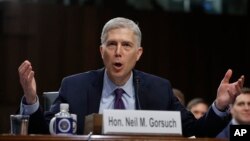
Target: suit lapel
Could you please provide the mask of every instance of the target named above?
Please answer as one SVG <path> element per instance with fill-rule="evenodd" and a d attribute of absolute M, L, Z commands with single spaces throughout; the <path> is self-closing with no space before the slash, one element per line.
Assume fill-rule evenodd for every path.
<path fill-rule="evenodd" d="M 99 69 L 95 76 L 92 77 L 96 77 L 94 82 L 92 82 L 92 84 L 89 89 L 88 92 L 88 103 L 89 101 L 88 112 L 89 114 L 94 113 L 99 113 L 100 102 L 102 93 L 103 85 L 103 79 L 104 73 L 104 69 L 100 69 L 100 71 Z"/>
<path fill-rule="evenodd" d="M 136 109 L 146 109 L 147 102 L 146 99 L 146 94 L 147 88 L 145 86 L 145 81 L 143 75 L 140 71 L 136 70 L 134 70 L 133 73 L 134 74 L 133 79 L 135 80 L 133 80 L 135 91 L 135 95 L 136 95 L 138 96 L 135 96 L 136 102 Z"/>

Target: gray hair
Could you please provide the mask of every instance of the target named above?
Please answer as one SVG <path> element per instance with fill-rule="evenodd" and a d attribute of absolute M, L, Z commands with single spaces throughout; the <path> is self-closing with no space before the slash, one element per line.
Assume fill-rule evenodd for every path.
<path fill-rule="evenodd" d="M 120 17 L 116 17 L 118 18 L 114 18 L 110 20 L 104 25 L 101 35 L 101 43 L 104 44 L 106 42 L 107 38 L 107 34 L 110 30 L 122 28 L 127 28 L 132 30 L 136 36 L 137 40 L 137 43 L 138 47 L 141 46 L 141 32 L 137 24 L 133 21 L 132 20 Z"/>

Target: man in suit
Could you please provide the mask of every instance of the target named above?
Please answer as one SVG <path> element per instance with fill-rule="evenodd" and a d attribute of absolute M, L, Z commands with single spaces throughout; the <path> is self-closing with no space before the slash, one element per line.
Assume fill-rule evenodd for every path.
<path fill-rule="evenodd" d="M 230 125 L 250 125 L 250 88 L 243 88 L 241 94 L 237 96 L 235 100 L 230 107 L 230 112 L 232 116 L 232 120 L 231 121 L 217 136 L 217 138 L 225 138 L 229 139 L 230 135 Z"/>
<path fill-rule="evenodd" d="M 230 78 L 232 75 L 232 70 L 227 71 L 218 89 L 216 100 L 212 105 L 204 117 L 198 120 L 181 104 L 173 94 L 171 85 L 169 81 L 165 79 L 133 69 L 143 52 L 143 48 L 141 46 L 141 32 L 138 26 L 132 20 L 118 17 L 110 20 L 104 25 L 101 37 L 101 42 L 100 51 L 105 67 L 101 69 L 82 73 L 66 77 L 62 81 L 58 97 L 48 113 L 44 116 L 39 104 L 39 100 L 36 91 L 36 84 L 31 63 L 27 60 L 22 63 L 18 69 L 20 78 L 20 82 L 24 91 L 24 96 L 22 100 L 20 110 L 21 114 L 26 114 L 30 115 L 29 133 L 48 133 L 48 123 L 55 113 L 59 112 L 59 103 L 69 103 L 70 113 L 77 114 L 78 124 L 77 134 L 82 134 L 84 130 L 84 117 L 92 113 L 102 113 L 104 109 L 113 109 L 116 102 L 114 92 L 118 87 L 123 89 L 122 101 L 124 109 L 157 110 L 171 110 L 180 111 L 181 113 L 183 132 L 184 136 L 216 136 L 219 131 L 224 128 L 228 122 L 224 120 L 227 115 L 224 111 L 232 100 L 232 98 L 238 94 L 244 82 L 244 76 L 241 76 L 235 83 L 229 83 Z"/>

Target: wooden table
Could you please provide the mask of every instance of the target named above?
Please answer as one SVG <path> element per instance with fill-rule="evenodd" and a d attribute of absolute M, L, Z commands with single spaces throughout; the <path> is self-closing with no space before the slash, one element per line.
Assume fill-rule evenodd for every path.
<path fill-rule="evenodd" d="M 109 140 L 112 141 L 118 140 L 121 141 L 142 141 L 140 140 L 147 141 L 155 141 L 159 140 L 170 141 L 182 141 L 186 140 L 193 141 L 225 141 L 227 140 L 212 138 L 198 138 L 192 139 L 194 138 L 189 138 L 173 136 L 160 136 L 140 135 L 90 135 L 78 135 L 62 136 L 42 135 L 34 135 L 18 136 L 5 134 L 1 134 L 0 137 L 0 141 L 82 141 L 86 140 L 105 141 Z"/>

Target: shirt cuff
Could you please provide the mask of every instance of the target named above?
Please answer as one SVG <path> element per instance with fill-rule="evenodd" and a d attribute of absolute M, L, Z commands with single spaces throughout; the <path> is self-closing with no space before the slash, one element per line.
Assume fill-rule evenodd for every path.
<path fill-rule="evenodd" d="M 217 115 L 222 118 L 228 116 L 228 114 L 227 110 L 223 111 L 221 111 L 218 109 L 217 108 L 215 105 L 215 102 L 212 103 L 212 108 Z"/>
<path fill-rule="evenodd" d="M 30 105 L 26 104 L 26 101 L 24 95 L 21 100 L 20 109 L 20 114 L 25 115 L 30 115 L 34 113 L 38 110 L 39 106 L 39 99 L 37 95 L 36 97 L 36 102 L 34 104 Z"/>

